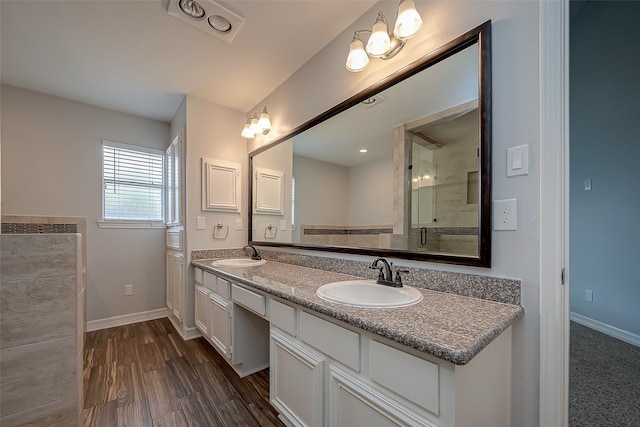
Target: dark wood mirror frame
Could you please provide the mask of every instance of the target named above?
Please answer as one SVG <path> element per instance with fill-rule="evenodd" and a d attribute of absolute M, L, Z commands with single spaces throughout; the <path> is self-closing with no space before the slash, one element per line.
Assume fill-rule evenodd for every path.
<path fill-rule="evenodd" d="M 491 21 L 488 21 L 444 45 L 404 68 L 386 77 L 364 90 L 294 129 L 269 145 L 261 147 L 249 154 L 249 225 L 253 224 L 253 157 L 348 109 L 366 99 L 386 89 L 473 45 L 478 43 L 479 59 L 479 107 L 480 127 L 479 133 L 480 141 L 480 184 L 478 229 L 479 233 L 478 244 L 478 256 L 422 252 L 397 249 L 383 249 L 356 247 L 314 245 L 308 244 L 253 241 L 252 226 L 249 227 L 248 241 L 252 245 L 282 247 L 387 257 L 482 267 L 491 267 L 491 187 L 492 165 L 491 161 L 492 145 L 492 94 Z"/>

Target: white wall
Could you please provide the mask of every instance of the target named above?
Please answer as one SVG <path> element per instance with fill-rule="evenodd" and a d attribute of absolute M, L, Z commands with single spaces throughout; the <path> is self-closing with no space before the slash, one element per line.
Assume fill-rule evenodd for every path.
<path fill-rule="evenodd" d="M 2 85 L 2 202 L 4 214 L 29 215 L 83 216 L 87 218 L 87 321 L 163 308 L 165 299 L 164 229 L 99 229 L 96 223 L 101 220 L 101 168 L 103 139 L 159 149 L 165 149 L 169 140 L 169 124 L 159 122 L 17 88 Z M 124 296 L 124 284 L 134 284 L 134 296 Z"/>
<path fill-rule="evenodd" d="M 294 156 L 293 163 L 293 170 L 296 180 L 295 225 L 346 225 L 348 220 L 348 168 L 300 156 Z"/>
<path fill-rule="evenodd" d="M 259 168 L 266 169 L 284 174 L 283 191 L 283 205 L 284 213 L 280 215 L 253 212 L 253 225 L 252 223 L 254 240 L 261 240 L 290 243 L 292 242 L 292 227 L 291 223 L 292 201 L 290 196 L 292 192 L 293 156 L 293 149 L 292 138 L 253 158 L 253 168 L 255 172 Z M 257 189 L 255 173 L 251 178 L 253 185 L 253 193 L 256 194 Z M 265 230 L 270 225 L 277 228 L 270 231 Z M 253 207 L 256 208 L 256 202 L 254 198 Z"/>
<path fill-rule="evenodd" d="M 186 212 L 187 242 L 188 252 L 201 249 L 237 248 L 247 244 L 248 193 L 248 162 L 246 140 L 239 135 L 246 119 L 244 114 L 188 95 L 186 99 L 186 170 L 187 198 Z M 239 212 L 202 211 L 201 196 L 201 161 L 202 157 L 222 160 L 241 164 L 241 207 Z M 228 237 L 222 241 L 212 239 L 213 228 L 219 223 L 229 227 Z M 205 216 L 206 230 L 196 230 L 196 216 Z M 242 230 L 236 230 L 236 221 L 239 217 L 244 221 Z"/>
<path fill-rule="evenodd" d="M 345 70 L 346 53 L 355 28 L 370 28 L 379 8 L 388 16 L 395 16 L 396 2 L 384 2 L 373 8 L 294 74 L 280 87 L 258 105 L 267 105 L 272 116 L 273 129 L 267 138 L 261 137 L 250 143 L 250 150 L 275 140 L 281 135 L 341 102 L 373 83 L 487 20 L 492 19 L 493 61 L 493 199 L 518 198 L 518 230 L 494 232 L 492 236 L 492 269 L 459 267 L 408 261 L 395 261 L 401 265 L 410 265 L 522 279 L 522 304 L 526 310 L 525 316 L 514 324 L 512 372 L 512 425 L 521 427 L 538 426 L 538 411 L 540 266 L 540 197 L 539 42 L 539 2 L 526 1 L 416 1 L 416 5 L 424 20 L 424 27 L 394 59 L 387 61 L 373 60 L 365 71 L 354 74 Z M 530 152 L 530 173 L 526 176 L 506 178 L 506 148 L 528 143 Z"/>
<path fill-rule="evenodd" d="M 349 196 L 348 219 L 348 225 L 352 226 L 371 225 L 394 225 L 394 209 L 393 198 L 395 185 L 394 180 L 394 165 L 388 158 L 349 168 L 349 179 L 348 192 Z"/>

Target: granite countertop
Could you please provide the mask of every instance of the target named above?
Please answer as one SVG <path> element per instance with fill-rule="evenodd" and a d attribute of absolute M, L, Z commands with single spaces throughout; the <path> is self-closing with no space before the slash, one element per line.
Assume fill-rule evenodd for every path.
<path fill-rule="evenodd" d="M 423 294 L 423 301 L 411 306 L 396 308 L 362 308 L 346 306 L 325 301 L 316 295 L 316 289 L 326 283 L 363 278 L 272 261 L 258 267 L 212 267 L 211 260 L 194 260 L 191 264 L 225 278 L 251 287 L 383 337 L 458 365 L 465 365 L 524 313 L 522 306 L 490 301 L 441 292 L 418 288 Z"/>

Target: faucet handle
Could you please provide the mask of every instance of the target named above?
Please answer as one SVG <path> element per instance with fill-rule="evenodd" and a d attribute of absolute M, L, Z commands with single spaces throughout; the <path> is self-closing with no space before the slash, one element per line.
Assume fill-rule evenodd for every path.
<path fill-rule="evenodd" d="M 384 280 L 384 275 L 383 268 L 382 266 L 378 267 L 379 266 L 373 264 L 368 266 L 371 269 L 377 269 L 378 271 L 378 280 Z"/>
<path fill-rule="evenodd" d="M 402 280 L 401 273 L 409 273 L 409 270 L 401 270 L 397 269 L 396 272 L 394 282 L 398 287 L 402 287 L 403 285 Z"/>

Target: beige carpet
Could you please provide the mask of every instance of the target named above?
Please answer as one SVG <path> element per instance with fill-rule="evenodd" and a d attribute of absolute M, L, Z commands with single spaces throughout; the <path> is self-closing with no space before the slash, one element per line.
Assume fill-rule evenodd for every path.
<path fill-rule="evenodd" d="M 627 426 L 640 427 L 640 348 L 596 331 L 571 321 L 570 328 L 569 414 L 569 427 L 590 427 Z"/>

